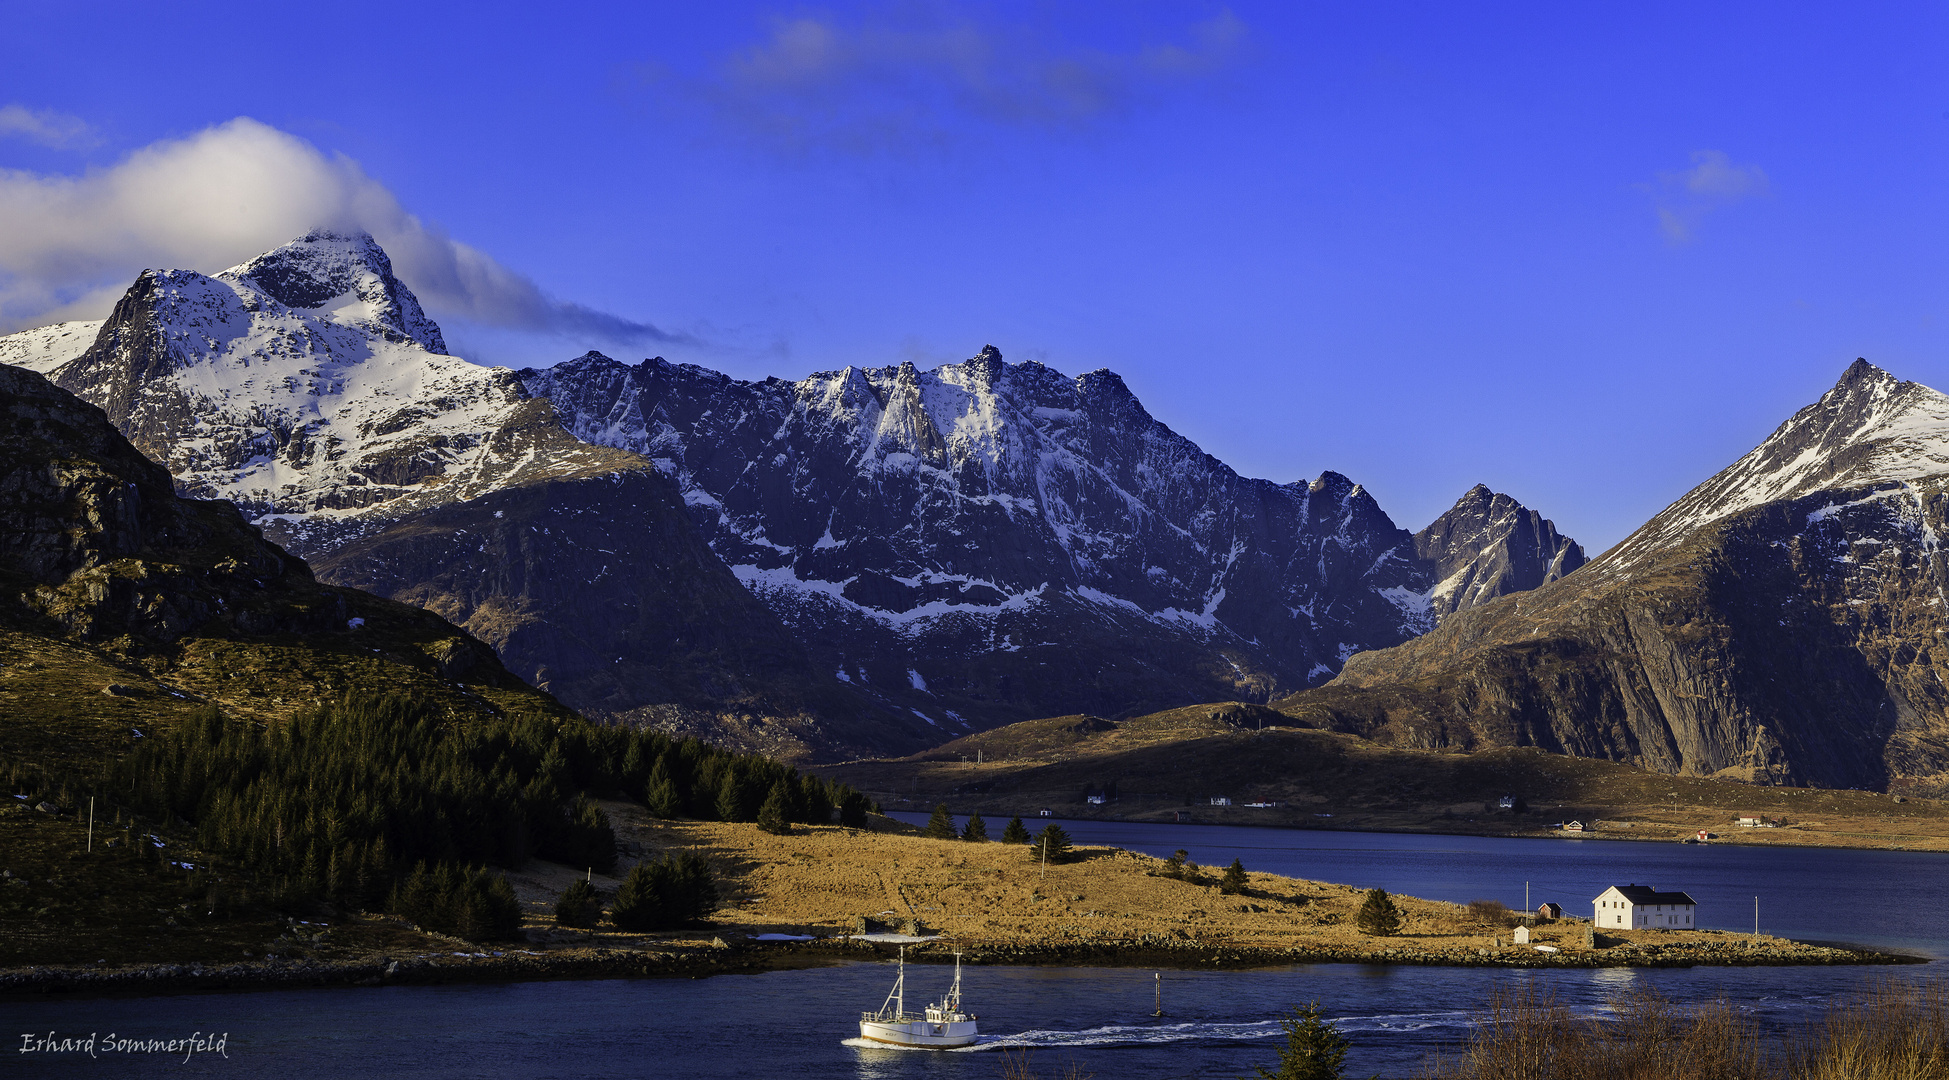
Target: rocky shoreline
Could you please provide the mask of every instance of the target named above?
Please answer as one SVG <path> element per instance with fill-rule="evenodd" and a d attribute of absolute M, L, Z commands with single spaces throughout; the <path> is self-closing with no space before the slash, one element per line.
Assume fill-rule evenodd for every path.
<path fill-rule="evenodd" d="M 133 996 L 319 988 L 635 978 L 691 978 L 805 968 L 849 961 L 891 958 L 895 945 L 836 938 L 804 942 L 716 943 L 704 948 L 654 949 L 610 948 L 323 960 L 271 960 L 222 964 L 161 964 L 114 967 L 36 966 L 0 970 L 0 1000 L 50 995 Z M 1631 945 L 1549 954 L 1513 947 L 1497 949 L 1426 949 L 1409 945 L 1321 946 L 1280 949 L 1158 938 L 1132 942 L 1053 942 L 1031 946 L 1003 943 L 931 941 L 907 947 L 910 961 L 945 960 L 953 948 L 962 949 L 964 962 L 983 965 L 1120 966 L 1214 969 L 1328 963 L 1545 968 L 1838 965 L 1886 965 L 1930 962 L 1925 957 L 1797 942 Z"/>

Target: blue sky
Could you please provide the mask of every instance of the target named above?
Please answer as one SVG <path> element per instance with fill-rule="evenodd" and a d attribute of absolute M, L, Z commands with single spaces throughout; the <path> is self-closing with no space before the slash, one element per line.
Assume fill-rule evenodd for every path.
<path fill-rule="evenodd" d="M 1115 368 L 1156 415 L 1244 473 L 1286 482 L 1333 469 L 1364 483 L 1403 527 L 1419 528 L 1478 480 L 1518 497 L 1596 551 L 1750 447 L 1862 355 L 1901 376 L 1947 389 L 1948 10 L 1936 5 L 1201 4 L 463 5 L 116 5 L 8 3 L 0 53 L 0 312 L 7 329 L 100 312 L 143 265 L 220 269 L 329 216 L 373 227 L 442 321 L 455 352 L 492 363 L 550 364 L 593 347 L 630 361 L 655 353 L 753 378 L 861 364 L 960 360 L 988 343 L 1067 372 Z"/>

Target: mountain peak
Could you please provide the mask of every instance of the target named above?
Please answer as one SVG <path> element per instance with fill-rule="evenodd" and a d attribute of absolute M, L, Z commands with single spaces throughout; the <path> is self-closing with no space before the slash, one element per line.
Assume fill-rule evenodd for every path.
<path fill-rule="evenodd" d="M 1771 502 L 1793 499 L 1821 492 L 1894 487 L 1949 475 L 1949 396 L 1917 383 L 1903 381 L 1863 359 L 1856 359 L 1821 399 L 1799 410 L 1752 451 L 1682 497 L 1644 525 L 1609 555 L 1606 572 L 1621 571 L 1651 552 L 1669 546 L 1695 530 L 1734 513 Z"/>
<path fill-rule="evenodd" d="M 362 231 L 342 232 L 321 228 L 221 273 L 218 278 L 254 288 L 290 308 L 309 310 L 328 309 L 390 339 L 414 341 L 433 353 L 447 353 L 440 328 L 426 315 L 413 292 L 395 276 L 388 255 L 371 235 Z"/>
<path fill-rule="evenodd" d="M 1892 375 L 1863 358 L 1857 358 L 1844 372 L 1834 389 L 1839 390 L 1854 387 L 1883 383 L 1894 383 L 1898 381 Z"/>

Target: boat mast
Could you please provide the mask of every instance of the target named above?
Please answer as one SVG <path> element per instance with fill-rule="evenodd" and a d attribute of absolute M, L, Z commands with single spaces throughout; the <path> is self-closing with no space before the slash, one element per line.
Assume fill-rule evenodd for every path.
<path fill-rule="evenodd" d="M 958 950 L 955 954 L 956 963 L 954 980 L 947 998 L 943 1003 L 943 1010 L 950 1012 L 959 1012 L 961 1007 L 961 960 L 962 954 Z"/>
<path fill-rule="evenodd" d="M 894 985 L 882 1007 L 880 1014 L 884 1017 L 887 1013 L 889 1004 L 895 1006 L 897 1010 L 893 1018 L 897 1020 L 904 1015 L 904 946 L 900 946 L 898 974 Z"/>

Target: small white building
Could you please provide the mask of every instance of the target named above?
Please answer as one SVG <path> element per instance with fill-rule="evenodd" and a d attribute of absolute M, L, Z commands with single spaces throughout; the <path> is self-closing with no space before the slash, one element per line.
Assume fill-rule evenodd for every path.
<path fill-rule="evenodd" d="M 1628 885 L 1610 887 L 1594 900 L 1594 926 L 1601 929 L 1691 929 L 1695 927 L 1696 902 L 1684 892 L 1660 892 L 1650 887 Z"/>
<path fill-rule="evenodd" d="M 1531 931 L 1529 927 L 1525 925 L 1519 925 L 1514 929 L 1513 938 L 1514 943 L 1520 945 L 1531 944 Z"/>
<path fill-rule="evenodd" d="M 1101 794 L 1092 794 L 1085 797 L 1087 803 L 1093 805 L 1104 805 L 1106 801 L 1106 796 Z"/>
<path fill-rule="evenodd" d="M 1220 796 L 1212 796 L 1210 799 L 1210 805 L 1217 806 L 1232 806 L 1232 801 L 1230 797 Z"/>

